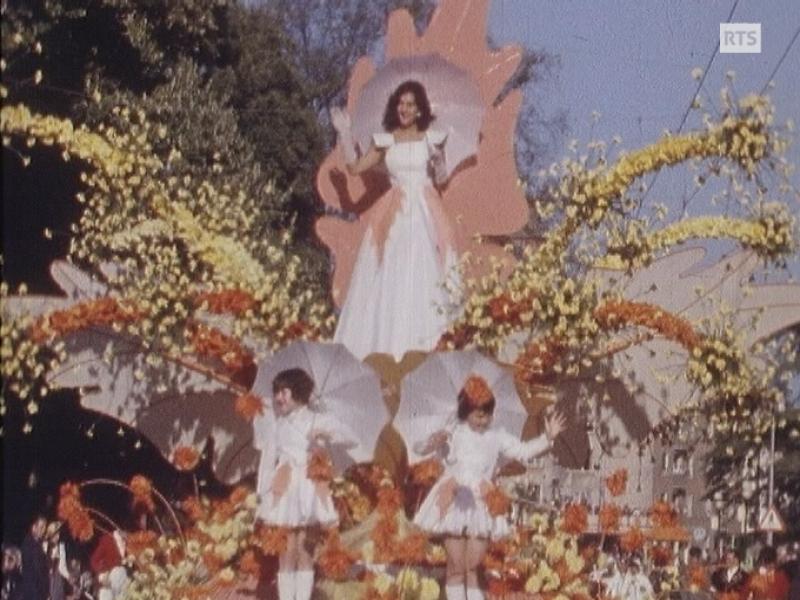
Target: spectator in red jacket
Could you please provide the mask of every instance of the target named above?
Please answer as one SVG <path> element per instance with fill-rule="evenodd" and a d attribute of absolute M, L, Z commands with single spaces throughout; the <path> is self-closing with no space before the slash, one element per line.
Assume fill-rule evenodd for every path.
<path fill-rule="evenodd" d="M 761 551 L 757 562 L 758 566 L 757 570 L 752 573 L 748 582 L 749 597 L 753 600 L 787 600 L 789 596 L 790 581 L 785 572 L 777 567 L 777 555 L 775 549 L 770 546 L 766 546 Z"/>

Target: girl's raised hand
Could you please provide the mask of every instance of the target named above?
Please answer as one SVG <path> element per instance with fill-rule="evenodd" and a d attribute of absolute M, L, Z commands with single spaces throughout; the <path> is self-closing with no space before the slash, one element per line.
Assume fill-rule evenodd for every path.
<path fill-rule="evenodd" d="M 553 414 L 545 418 L 545 422 L 544 424 L 546 435 L 550 441 L 554 441 L 566 428 L 566 421 L 563 415 L 558 412 L 554 412 Z"/>
<path fill-rule="evenodd" d="M 313 429 L 308 435 L 309 439 L 315 443 L 319 445 L 324 445 L 330 443 L 332 435 L 328 431 L 320 429 Z"/>
<path fill-rule="evenodd" d="M 430 452 L 437 450 L 446 444 L 449 438 L 449 434 L 444 430 L 440 430 L 430 435 L 426 445 L 429 453 Z"/>

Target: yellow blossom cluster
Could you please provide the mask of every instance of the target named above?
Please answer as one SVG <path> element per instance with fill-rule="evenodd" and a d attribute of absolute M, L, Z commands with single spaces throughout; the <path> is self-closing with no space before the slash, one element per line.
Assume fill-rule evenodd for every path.
<path fill-rule="evenodd" d="M 38 412 L 40 400 L 47 395 L 49 389 L 43 377 L 47 370 L 54 370 L 66 357 L 63 342 L 58 342 L 51 348 L 47 348 L 33 341 L 28 334 L 29 328 L 35 322 L 31 317 L 9 318 L 5 314 L 0 323 L 0 337 L 2 338 L 0 350 L 0 375 L 5 383 L 6 389 L 18 397 L 23 403 L 27 417 L 30 418 Z M 0 398 L 0 416 L 4 416 L 6 409 L 6 398 L 4 393 Z M 0 286 L 0 297 L 4 302 L 8 294 L 7 285 L 3 282 Z M 25 423 L 23 431 L 27 434 L 31 429 L 30 423 Z"/>
<path fill-rule="evenodd" d="M 794 248 L 794 235 L 795 219 L 784 204 L 770 203 L 763 206 L 750 218 L 737 218 L 722 216 L 707 216 L 685 219 L 662 229 L 648 234 L 639 220 L 631 219 L 627 220 L 625 233 L 609 239 L 609 253 L 597 261 L 595 266 L 614 269 L 630 269 L 644 266 L 652 257 L 654 252 L 672 247 L 691 239 L 715 239 L 726 238 L 738 241 L 743 247 L 751 249 L 766 259 L 773 260 L 790 254 Z"/>
<path fill-rule="evenodd" d="M 0 126 L 6 146 L 21 138 L 28 145 L 58 145 L 65 160 L 76 157 L 91 167 L 81 174 L 82 188 L 76 199 L 84 206 L 79 222 L 73 226 L 70 254 L 73 261 L 101 277 L 108 285 L 109 295 L 134 305 L 141 318 L 120 325 L 120 330 L 139 339 L 143 350 L 160 356 L 180 357 L 193 350 L 186 329 L 204 308 L 192 299 L 210 292 L 240 290 L 254 299 L 251 308 L 231 316 L 227 324 L 235 338 L 259 340 L 258 347 L 274 347 L 296 337 L 325 335 L 331 324 L 328 302 L 302 283 L 303 267 L 301 259 L 289 251 L 290 237 L 265 230 L 257 201 L 234 184 L 188 175 L 177 176 L 183 159 L 177 149 L 160 158 L 153 150 L 153 143 L 165 135 L 158 123 L 151 123 L 143 111 L 122 107 L 114 110 L 114 126 L 100 124 L 94 131 L 83 125 L 77 127 L 69 120 L 33 113 L 22 105 L 2 107 Z M 31 384 L 25 380 L 25 371 L 6 369 L 21 389 Z M 33 348 L 26 356 L 24 348 L 13 353 L 20 358 L 37 354 Z"/>
<path fill-rule="evenodd" d="M 236 579 L 248 575 L 241 572 L 235 561 L 244 552 L 253 531 L 256 503 L 256 495 L 241 495 L 239 499 L 226 501 L 226 510 L 214 512 L 208 500 L 197 501 L 203 506 L 204 515 L 186 535 L 186 540 L 177 535 L 161 534 L 151 547 L 145 548 L 129 559 L 132 576 L 125 597 L 134 600 L 173 600 L 183 598 L 212 597 L 219 590 L 233 585 Z"/>
<path fill-rule="evenodd" d="M 484 562 L 486 570 L 489 593 L 499 596 L 521 593 L 546 595 L 553 598 L 560 597 L 570 598 L 583 595 L 588 596 L 587 559 L 578 551 L 578 535 L 567 533 L 560 527 L 559 520 L 554 520 L 544 513 L 533 513 L 525 524 L 519 527 L 508 541 L 491 547 Z"/>
<path fill-rule="evenodd" d="M 704 338 L 692 350 L 687 369 L 687 377 L 696 384 L 705 394 L 710 395 L 740 396 L 751 392 L 753 373 L 746 363 L 744 351 L 736 340 L 725 336 Z"/>

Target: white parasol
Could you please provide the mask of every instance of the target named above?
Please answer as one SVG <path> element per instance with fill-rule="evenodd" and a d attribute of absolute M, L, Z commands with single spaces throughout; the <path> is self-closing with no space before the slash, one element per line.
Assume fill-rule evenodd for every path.
<path fill-rule="evenodd" d="M 332 457 L 338 468 L 344 468 L 348 462 L 371 461 L 379 434 L 391 417 L 382 398 L 379 379 L 372 369 L 358 360 L 341 344 L 299 341 L 291 344 L 267 360 L 260 363 L 252 389 L 254 393 L 267 400 L 272 398 L 272 381 L 279 371 L 292 368 L 301 368 L 311 376 L 316 384 L 309 407 L 313 410 L 328 413 L 335 417 L 351 430 L 359 442 L 358 446 L 345 449 L 332 446 Z M 253 423 L 256 436 L 273 416 L 273 411 L 269 409 Z"/>
<path fill-rule="evenodd" d="M 445 162 L 449 177 L 459 164 L 477 152 L 484 107 L 478 87 L 468 72 L 454 65 L 437 54 L 426 54 L 394 58 L 379 69 L 363 88 L 356 102 L 352 120 L 353 135 L 363 154 L 370 146 L 372 134 L 384 131 L 382 123 L 388 99 L 394 90 L 404 81 L 415 80 L 424 85 L 435 119 L 429 127 L 447 134 L 445 145 Z"/>
<path fill-rule="evenodd" d="M 504 429 L 517 437 L 521 436 L 528 414 L 517 393 L 512 372 L 476 351 L 461 352 L 440 352 L 431 354 L 421 365 L 403 379 L 399 406 L 393 425 L 404 438 L 411 463 L 421 460 L 425 457 L 415 451 L 414 447 L 420 443 L 424 443 L 431 434 L 441 429 L 450 430 L 457 424 L 457 396 L 469 376 L 473 374 L 483 377 L 492 391 L 496 401 L 492 427 Z"/>

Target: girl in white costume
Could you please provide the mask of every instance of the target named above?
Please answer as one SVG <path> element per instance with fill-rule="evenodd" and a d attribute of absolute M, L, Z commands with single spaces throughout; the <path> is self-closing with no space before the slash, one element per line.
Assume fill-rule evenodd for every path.
<path fill-rule="evenodd" d="M 279 557 L 278 588 L 280 600 L 308 600 L 311 596 L 314 584 L 313 558 L 307 544 L 307 528 L 336 526 L 338 518 L 326 480 L 315 472 L 315 465 L 322 464 L 324 470 L 328 457 L 322 452 L 325 445 L 334 441 L 338 444 L 356 445 L 355 438 L 347 427 L 331 415 L 313 411 L 307 406 L 315 383 L 303 369 L 288 369 L 277 374 L 273 381 L 273 415 L 260 416 L 254 424 L 256 444 L 262 452 L 259 470 L 257 489 L 260 500 L 257 516 L 268 525 L 283 527 L 289 530 L 286 549 Z"/>
<path fill-rule="evenodd" d="M 478 585 L 476 570 L 484 556 L 489 539 L 501 538 L 511 533 L 505 514 L 494 514 L 487 497 L 496 491 L 492 481 L 500 457 L 526 461 L 546 451 L 564 428 L 564 419 L 559 413 L 545 419 L 545 434 L 524 443 L 504 430 L 490 428 L 496 401 L 489 387 L 483 378 L 471 375 L 458 395 L 458 424 L 450 431 L 440 430 L 414 446 L 419 454 L 431 454 L 437 452 L 444 458 L 444 472 L 427 496 L 414 518 L 414 523 L 431 534 L 444 535 L 447 555 L 447 574 L 446 591 L 448 600 L 478 600 L 484 597 Z"/>
<path fill-rule="evenodd" d="M 386 132 L 374 134 L 372 146 L 361 158 L 357 157 L 350 130 L 349 115 L 335 108 L 331 114 L 350 173 L 356 175 L 383 164 L 390 174 L 391 188 L 362 216 L 369 224 L 359 250 L 346 297 L 339 318 L 334 340 L 342 343 L 357 357 L 362 358 L 373 352 L 390 353 L 398 360 L 409 350 L 432 350 L 447 326 L 448 316 L 444 310 L 450 300 L 444 286 L 446 276 L 456 285 L 454 269 L 457 263 L 454 233 L 449 219 L 445 213 L 436 186 L 446 179 L 443 148 L 446 134 L 428 128 L 434 119 L 424 87 L 416 81 L 405 81 L 389 97 L 383 121 Z"/>

